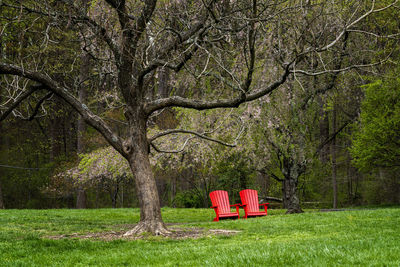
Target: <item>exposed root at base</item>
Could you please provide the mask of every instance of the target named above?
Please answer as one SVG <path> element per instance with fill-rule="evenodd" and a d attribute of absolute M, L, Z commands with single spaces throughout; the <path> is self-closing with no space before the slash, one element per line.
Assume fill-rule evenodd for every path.
<path fill-rule="evenodd" d="M 75 239 L 98 240 L 108 241 L 117 240 L 132 240 L 152 238 L 152 236 L 148 235 L 144 235 L 140 233 L 149 232 L 142 229 L 144 228 L 139 229 L 135 227 L 128 232 L 132 232 L 132 230 L 139 231 L 134 234 L 128 235 L 126 231 L 121 230 L 117 232 L 114 231 L 98 233 L 93 233 L 81 234 L 75 233 L 62 235 L 52 236 L 47 236 L 44 238 L 57 240 L 62 239 L 68 239 L 72 238 Z M 172 228 L 171 231 L 167 230 L 169 233 L 158 234 L 159 236 L 163 236 L 167 238 L 176 239 L 194 239 L 206 237 L 219 235 L 228 236 L 234 235 L 240 232 L 236 230 L 214 229 L 209 230 L 200 228 Z"/>
<path fill-rule="evenodd" d="M 300 208 L 294 208 L 292 209 L 288 209 L 285 214 L 290 214 L 303 213 L 304 211 Z"/>
<path fill-rule="evenodd" d="M 164 223 L 160 222 L 152 223 L 154 222 L 139 222 L 134 228 L 126 232 L 123 236 L 126 237 L 140 235 L 140 234 L 148 232 L 154 235 L 159 236 L 157 235 L 165 236 L 169 236 L 172 232 L 170 231 L 165 227 Z"/>

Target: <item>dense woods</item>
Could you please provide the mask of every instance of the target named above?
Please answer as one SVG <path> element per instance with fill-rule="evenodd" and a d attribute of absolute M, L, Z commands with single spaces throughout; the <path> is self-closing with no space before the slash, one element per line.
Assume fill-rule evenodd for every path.
<path fill-rule="evenodd" d="M 308 207 L 334 207 L 400 203 L 400 89 L 399 70 L 400 4 L 394 0 L 364 1 L 240 0 L 168 1 L 90 0 L 62 1 L 42 0 L 36 1 L 2 0 L 0 6 L 0 208 L 66 208 L 141 207 L 141 222 L 131 233 L 146 231 L 163 234 L 168 231 L 162 221 L 160 207 L 210 207 L 208 193 L 217 189 L 227 190 L 232 202 L 239 199 L 239 191 L 246 188 L 257 189 L 261 199 L 269 199 L 275 208 L 282 206 L 291 214 Z"/>

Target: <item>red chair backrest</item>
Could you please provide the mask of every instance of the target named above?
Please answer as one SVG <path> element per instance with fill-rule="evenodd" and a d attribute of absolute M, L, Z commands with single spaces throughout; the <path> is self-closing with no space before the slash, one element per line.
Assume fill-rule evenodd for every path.
<path fill-rule="evenodd" d="M 226 213 L 230 213 L 230 206 L 229 199 L 227 191 L 219 190 L 217 190 L 212 192 L 209 194 L 213 206 L 217 206 L 219 211 L 219 213 L 223 214 Z"/>
<path fill-rule="evenodd" d="M 247 208 L 249 212 L 258 212 L 259 210 L 258 192 L 255 190 L 249 189 L 244 190 L 240 191 L 240 195 L 241 201 L 243 205 L 247 205 Z"/>

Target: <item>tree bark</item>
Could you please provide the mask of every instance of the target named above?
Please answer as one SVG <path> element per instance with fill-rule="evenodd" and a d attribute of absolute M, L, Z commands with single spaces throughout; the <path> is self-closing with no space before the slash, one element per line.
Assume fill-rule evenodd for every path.
<path fill-rule="evenodd" d="M 148 156 L 148 152 L 142 150 L 134 153 L 131 157 L 129 162 L 135 179 L 139 203 L 141 212 L 140 217 L 140 221 L 136 227 L 125 234 L 126 235 L 138 234 L 142 232 L 150 232 L 156 235 L 164 235 L 169 233 L 162 219 L 161 212 L 160 203 L 156 184 L 154 176 L 152 172 Z"/>
<path fill-rule="evenodd" d="M 320 113 L 319 111 L 320 118 L 319 125 L 320 143 L 323 144 L 323 142 L 329 138 L 329 119 L 328 115 L 326 111 L 324 111 L 324 106 L 325 104 L 321 96 L 318 96 L 318 101 L 320 105 Z M 325 164 L 328 162 L 329 148 L 329 146 L 325 146 L 321 148 L 320 157 L 321 162 Z"/>
<path fill-rule="evenodd" d="M 283 196 L 283 204 L 285 209 L 287 209 L 286 215 L 287 214 L 298 213 L 302 213 L 303 211 L 300 206 L 300 202 L 298 197 L 297 194 L 297 190 L 298 180 L 293 178 L 287 178 L 282 181 L 283 188 L 282 186 Z"/>
<path fill-rule="evenodd" d="M 86 81 L 89 75 L 90 56 L 87 52 L 82 52 L 81 58 L 80 79 L 80 85 L 78 95 L 79 101 L 82 103 L 86 103 L 87 98 L 87 94 Z M 86 125 L 84 120 L 82 116 L 78 115 L 77 128 L 77 153 L 84 153 L 84 140 L 83 136 L 86 130 Z M 87 199 L 86 192 L 83 186 L 84 185 L 80 185 L 77 191 L 76 208 L 79 209 L 87 209 Z"/>
<path fill-rule="evenodd" d="M 1 184 L 1 180 L 0 182 L 0 209 L 5 209 L 5 205 L 3 199 L 2 189 Z"/>
<path fill-rule="evenodd" d="M 287 210 L 286 214 L 298 213 L 302 213 L 303 211 L 300 206 L 300 202 L 297 193 L 298 179 L 303 172 L 304 172 L 305 166 L 297 163 L 291 158 L 284 157 L 283 160 L 283 167 L 282 172 L 285 178 L 282 180 L 283 202 L 284 208 L 288 209 Z"/>
<path fill-rule="evenodd" d="M 333 208 L 336 209 L 337 207 L 337 199 L 338 195 L 337 190 L 337 176 L 336 155 L 336 136 L 334 136 L 332 140 L 331 147 L 331 151 L 332 171 L 332 182 L 333 202 Z M 337 116 L 336 111 L 337 109 L 335 99 L 332 114 L 332 127 L 333 133 L 335 133 L 337 129 L 336 124 Z"/>
<path fill-rule="evenodd" d="M 301 165 L 297 164 L 291 159 L 285 157 L 283 160 L 283 167 L 282 172 L 285 178 L 282 180 L 283 202 L 284 208 L 288 209 L 287 210 L 286 214 L 298 213 L 302 213 L 303 211 L 300 206 L 300 202 L 297 193 L 298 179 L 303 172 L 303 168 Z"/>
<path fill-rule="evenodd" d="M 1 167 L 0 169 L 0 209 L 5 209 L 5 206 L 3 198 L 2 189 L 1 179 L 2 175 L 1 174 Z M 0 133 L 0 151 L 0 152 L 2 151 L 3 139 Z M 0 132 L 1 134 L 3 132 L 2 129 L 3 131 L 2 127 L 2 123 L 0 123 Z M 1 102 L 1 93 L 0 95 L 0 104 Z"/>
<path fill-rule="evenodd" d="M 146 134 L 146 117 L 139 114 L 134 119 L 130 118 L 130 134 L 132 142 L 124 145 L 126 146 L 124 148 L 129 155 L 128 161 L 134 177 L 141 212 L 139 223 L 131 230 L 124 234 L 126 235 L 124 236 L 135 235 L 145 232 L 150 232 L 155 235 L 166 235 L 170 233 L 167 229 L 162 219 L 159 196 L 154 175 L 152 171 L 149 159 L 149 145 Z"/>

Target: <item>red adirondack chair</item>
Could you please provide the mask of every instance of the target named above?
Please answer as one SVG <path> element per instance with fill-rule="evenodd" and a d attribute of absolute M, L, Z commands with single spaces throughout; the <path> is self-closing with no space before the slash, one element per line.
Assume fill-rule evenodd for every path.
<path fill-rule="evenodd" d="M 216 214 L 216 216 L 213 221 L 219 221 L 220 218 L 230 218 L 239 219 L 240 217 L 239 212 L 239 208 L 240 204 L 238 204 L 230 205 L 227 191 L 220 190 L 214 191 L 209 194 L 213 206 L 209 208 L 213 208 Z M 231 207 L 234 207 L 232 206 L 236 207 L 236 212 L 231 212 Z"/>
<path fill-rule="evenodd" d="M 245 212 L 245 216 L 244 218 L 260 216 L 266 216 L 267 214 L 267 210 L 269 203 L 259 204 L 258 199 L 258 192 L 255 190 L 250 189 L 246 189 L 239 192 L 242 204 L 243 207 Z M 260 211 L 259 206 L 264 206 L 264 211 Z"/>

